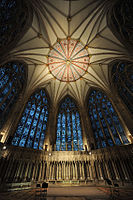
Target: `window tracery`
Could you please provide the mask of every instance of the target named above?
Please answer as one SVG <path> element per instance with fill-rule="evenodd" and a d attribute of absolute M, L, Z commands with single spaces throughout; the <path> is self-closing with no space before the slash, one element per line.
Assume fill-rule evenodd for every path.
<path fill-rule="evenodd" d="M 47 124 L 48 120 L 49 108 L 48 99 L 46 93 L 44 89 L 40 89 L 42 90 L 37 91 L 31 95 L 26 105 L 20 121 L 19 123 L 13 139 L 12 141 L 12 145 L 18 146 L 31 148 L 38 149 L 43 149 L 43 146 L 46 133 Z"/>
<path fill-rule="evenodd" d="M 96 143 L 96 148 L 104 148 L 108 146 L 111 146 L 124 144 L 128 144 L 129 142 L 125 134 L 124 129 L 115 110 L 114 109 L 112 104 L 108 98 L 102 91 L 94 90 L 90 93 L 88 101 L 88 108 L 89 116 Z"/>
<path fill-rule="evenodd" d="M 26 29 L 30 19 L 27 5 L 25 3 L 23 0 L 1 0 L 0 3 L 0 41 L 0 45 L 1 53 L 3 53 L 3 48 L 12 44 L 12 42 L 16 41 L 22 32 Z M 7 49 L 6 50 L 7 52 Z"/>
<path fill-rule="evenodd" d="M 109 16 L 110 17 L 110 21 L 109 24 L 113 27 L 115 28 L 114 34 L 115 34 L 117 30 L 117 34 L 118 33 L 122 40 L 126 42 L 125 45 L 128 41 L 128 44 L 132 44 L 133 46 L 133 14 L 132 16 L 133 10 L 133 5 L 132 0 L 122 0 L 124 1 L 118 0 L 113 7 Z M 111 30 L 113 30 L 112 27 Z"/>
<path fill-rule="evenodd" d="M 133 63 L 132 63 L 128 61 L 118 61 L 113 64 L 111 74 L 113 83 L 116 88 L 119 95 L 127 107 L 129 111 L 133 114 Z"/>
<path fill-rule="evenodd" d="M 24 64 L 22 62 L 16 61 L 13 61 L 6 63 L 0 67 L 0 129 L 2 128 L 7 119 L 11 109 L 16 102 L 24 87 L 24 83 L 26 82 L 27 78 L 26 68 Z"/>
<path fill-rule="evenodd" d="M 56 145 L 56 150 L 59 151 L 74 151 L 83 150 L 83 146 L 82 133 L 80 117 L 79 112 L 75 103 L 70 97 L 66 97 L 60 106 L 57 118 L 57 129 L 56 136 L 57 134 Z"/>

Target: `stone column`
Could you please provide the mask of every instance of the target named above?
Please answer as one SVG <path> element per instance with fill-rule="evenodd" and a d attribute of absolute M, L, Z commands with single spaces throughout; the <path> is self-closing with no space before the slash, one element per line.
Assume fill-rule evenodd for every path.
<path fill-rule="evenodd" d="M 36 164 L 37 163 L 33 163 L 33 170 L 32 177 L 32 181 L 35 181 L 34 176 L 35 176 Z"/>
<path fill-rule="evenodd" d="M 42 161 L 40 164 L 40 168 L 39 172 L 38 181 L 42 180 L 41 179 L 42 169 Z"/>
<path fill-rule="evenodd" d="M 24 181 L 28 180 L 27 179 L 27 176 L 29 168 L 29 162 L 27 162 L 27 165 L 25 170 Z"/>

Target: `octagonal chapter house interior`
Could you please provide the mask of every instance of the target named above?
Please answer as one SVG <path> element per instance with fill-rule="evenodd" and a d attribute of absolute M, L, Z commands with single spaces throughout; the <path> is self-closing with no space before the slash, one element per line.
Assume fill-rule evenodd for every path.
<path fill-rule="evenodd" d="M 0 0 L 0 7 L 0 113 L 0 182 L 3 184 L 18 183 L 29 183 L 44 182 L 65 184 L 69 183 L 78 184 L 90 184 L 98 183 L 105 184 L 105 180 L 109 179 L 120 184 L 131 184 L 133 180 L 133 111 L 133 28 L 132 24 L 133 18 L 133 6 L 132 1 L 120 0 L 48 0 Z"/>

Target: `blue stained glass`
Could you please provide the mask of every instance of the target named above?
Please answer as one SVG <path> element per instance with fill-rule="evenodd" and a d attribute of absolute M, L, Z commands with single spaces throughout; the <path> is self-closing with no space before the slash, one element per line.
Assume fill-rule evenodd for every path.
<path fill-rule="evenodd" d="M 56 145 L 56 149 L 57 151 L 66 150 L 70 151 L 74 150 L 75 151 L 79 150 L 83 150 L 82 133 L 80 119 L 79 113 L 77 110 L 77 109 L 76 105 L 70 97 L 66 97 L 60 106 L 57 119 L 57 132 Z M 72 140 L 73 138 L 73 142 Z"/>
<path fill-rule="evenodd" d="M 49 105 L 45 106 L 45 105 L 43 99 L 48 97 L 45 96 L 47 95 L 43 96 L 43 89 L 40 90 L 34 93 L 33 94 L 29 99 L 29 100 L 26 105 L 21 119 L 19 123 L 13 139 L 12 144 L 15 145 L 37 149 L 42 149 L 45 137 L 45 133 L 47 125 L 47 122 L 48 116 L 47 116 L 45 115 L 47 110 L 47 115 L 48 115 L 48 109 Z M 44 108 L 45 107 L 45 111 L 44 110 L 44 109 L 41 110 L 39 105 L 38 104 L 40 101 L 41 98 L 41 107 Z M 17 140 L 17 145 L 15 141 L 18 136 L 19 138 L 19 140 Z M 21 123 L 21 128 L 19 128 L 20 126 Z"/>
<path fill-rule="evenodd" d="M 133 113 L 133 84 L 132 80 L 133 74 L 133 66 L 132 62 L 122 60 L 120 61 L 116 61 L 115 63 L 116 67 L 115 68 L 113 63 L 112 70 L 112 80 L 117 91 L 124 104 L 126 105 L 129 111 L 129 112 Z M 114 81 L 114 80 L 116 76 L 118 77 L 117 80 Z"/>
<path fill-rule="evenodd" d="M 6 63 L 0 67 L 0 103 L 1 101 L 0 110 L 0 129 L 2 128 L 7 119 L 10 112 L 10 110 L 14 105 L 23 89 L 24 82 L 20 80 L 22 80 L 24 76 L 25 81 L 26 79 L 26 73 L 24 64 L 22 65 L 22 69 L 24 69 L 23 73 L 22 70 L 19 69 L 21 62 L 14 61 Z M 14 63 L 16 63 L 15 66 L 14 68 Z M 18 70 L 16 73 L 16 69 Z"/>
<path fill-rule="evenodd" d="M 116 112 L 115 111 L 112 105 L 112 104 L 104 93 L 97 90 L 96 89 L 94 94 L 94 92 L 90 93 L 89 100 L 88 99 L 89 105 L 89 111 L 88 111 L 91 122 L 91 124 L 94 134 L 97 148 L 102 148 L 106 147 L 105 137 L 107 138 L 106 142 L 107 141 L 109 146 L 113 146 L 113 142 L 112 137 L 114 138 L 115 144 L 120 145 L 121 143 L 119 136 L 120 135 L 121 138 L 124 144 L 130 143 L 129 142 L 125 134 L 124 130 Z M 95 99 L 95 103 L 90 100 L 92 100 L 92 96 L 94 101 Z M 101 139 L 102 142 L 101 143 L 97 140 Z M 98 116 L 99 114 L 99 118 Z"/>

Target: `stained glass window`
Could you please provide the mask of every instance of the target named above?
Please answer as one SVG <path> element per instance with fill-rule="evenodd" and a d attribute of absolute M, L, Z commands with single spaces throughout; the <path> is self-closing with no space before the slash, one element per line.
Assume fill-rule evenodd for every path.
<path fill-rule="evenodd" d="M 0 49 L 7 46 L 8 45 L 14 41 L 15 41 L 25 28 L 27 23 L 29 23 L 29 15 L 28 8 L 24 2 L 23 0 L 1 0 L 0 3 Z M 2 50 L 1 53 L 3 52 Z M 7 52 L 7 49 L 6 50 Z"/>
<path fill-rule="evenodd" d="M 96 143 L 96 148 L 104 148 L 108 146 L 119 145 L 124 144 L 128 144 L 129 142 L 125 134 L 124 128 L 123 127 L 115 110 L 112 104 L 108 98 L 102 91 L 94 90 L 90 93 L 88 101 L 89 115 L 89 117 L 94 135 L 94 136 Z"/>
<path fill-rule="evenodd" d="M 26 77 L 27 79 L 26 73 L 26 69 L 23 63 L 22 63 L 18 61 L 12 61 L 0 66 L 0 130 L 6 121 L 10 112 L 10 111 L 17 100 L 19 96 L 23 89 L 24 83 L 26 83 Z"/>
<path fill-rule="evenodd" d="M 117 90 L 119 95 L 123 101 L 126 105 L 130 112 L 133 114 L 133 63 L 126 61 L 118 61 L 114 63 L 112 67 L 112 79 L 113 83 L 115 86 Z"/>
<path fill-rule="evenodd" d="M 18 146 L 31 148 L 38 149 L 43 149 L 44 139 L 45 139 L 47 123 L 48 119 L 48 112 L 49 106 L 48 101 L 45 90 L 43 89 L 41 89 L 33 94 L 29 99 L 26 105 L 20 121 L 19 123 L 12 142 L 12 145 Z"/>
<path fill-rule="evenodd" d="M 132 44 L 133 45 L 133 12 L 133 4 L 132 0 L 118 0 L 114 5 L 112 8 L 111 13 L 109 13 L 109 17 L 110 19 L 109 24 L 112 31 L 113 29 L 114 34 L 118 37 L 118 40 L 120 37 L 122 42 L 125 41 L 125 45 L 128 41 L 128 46 Z"/>
<path fill-rule="evenodd" d="M 59 151 L 74 151 L 83 150 L 83 146 L 82 133 L 80 117 L 77 107 L 75 103 L 70 97 L 66 97 L 62 103 L 61 104 L 59 108 L 57 119 L 57 129 L 56 136 L 57 134 L 56 145 L 56 150 Z"/>

